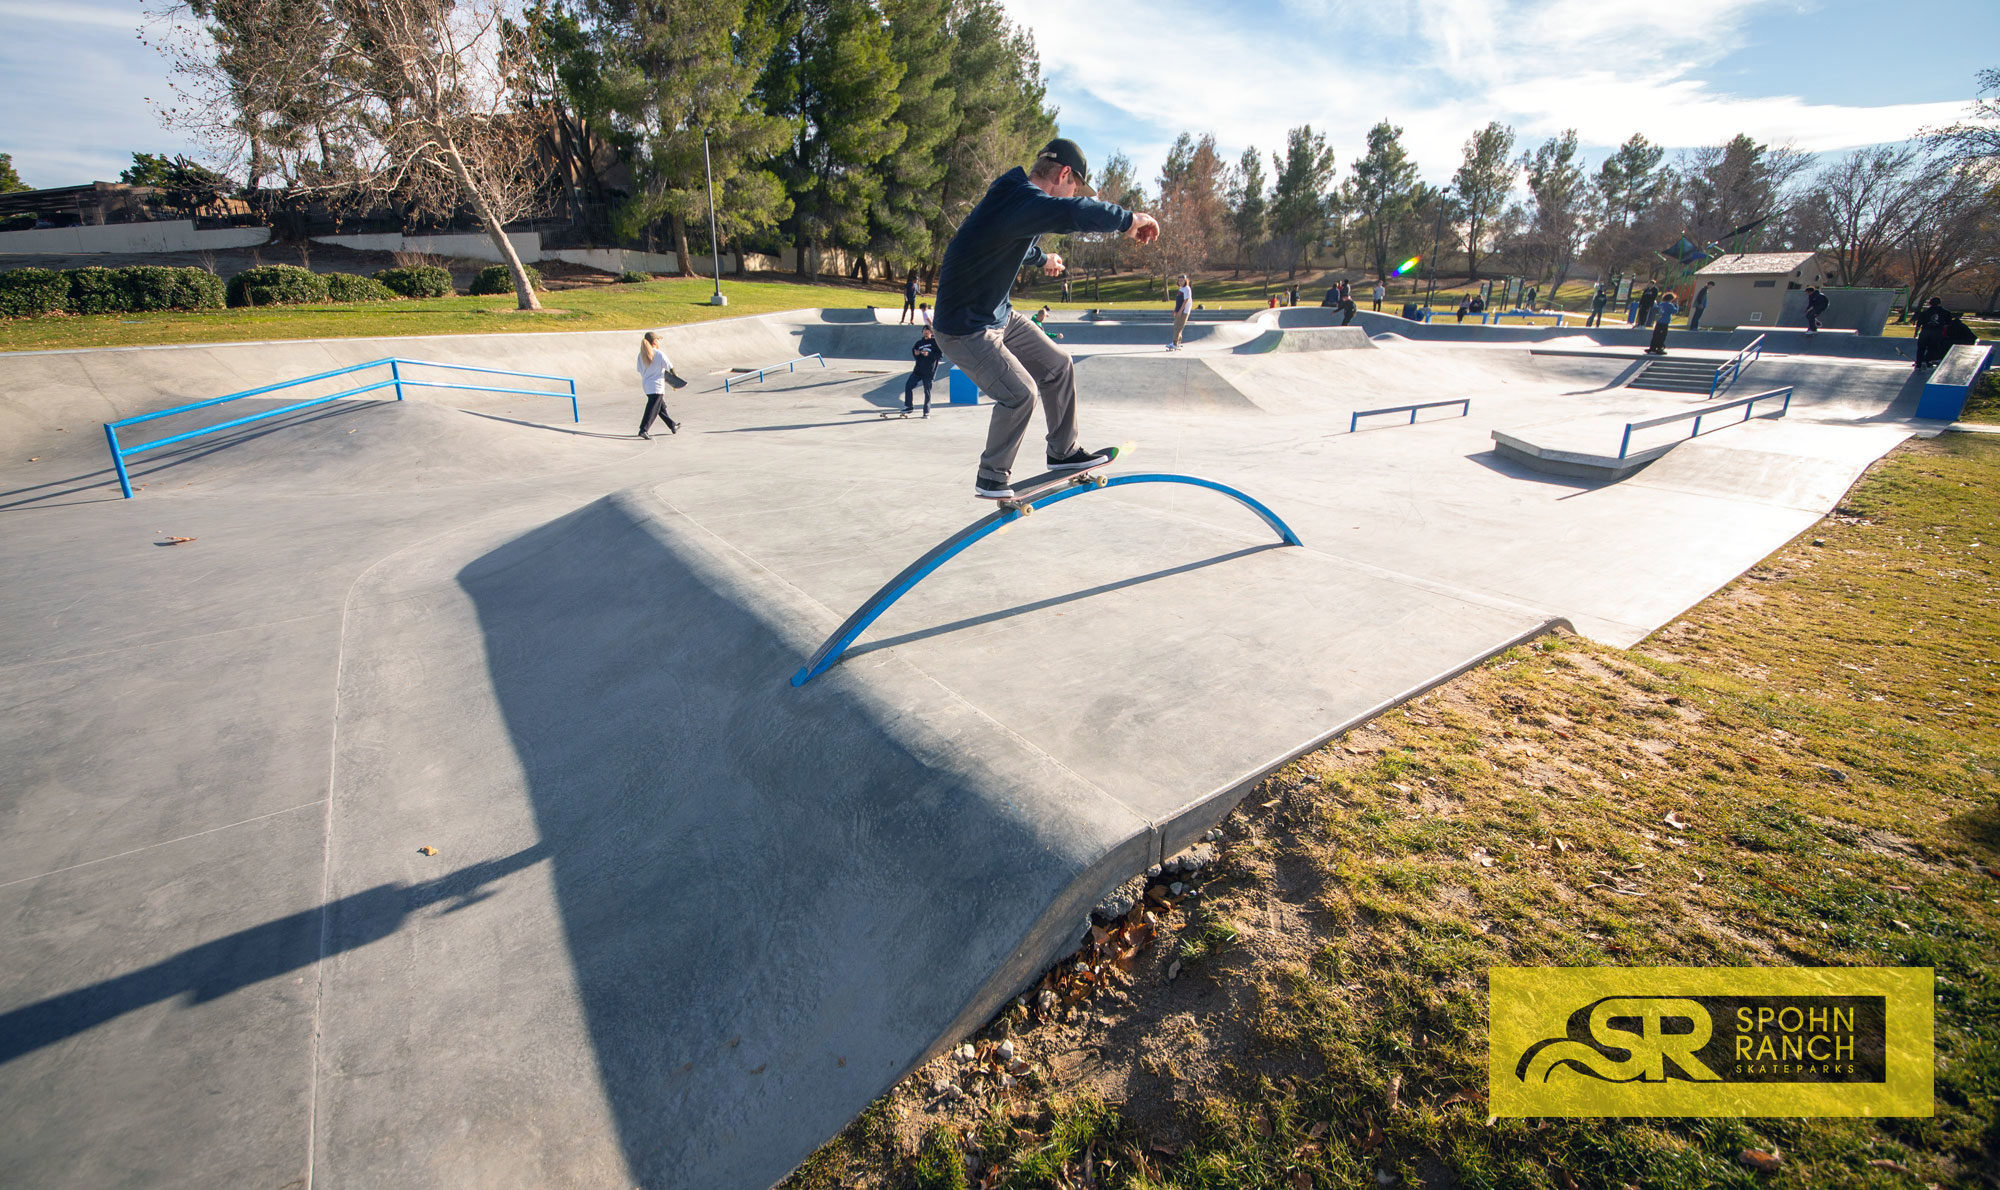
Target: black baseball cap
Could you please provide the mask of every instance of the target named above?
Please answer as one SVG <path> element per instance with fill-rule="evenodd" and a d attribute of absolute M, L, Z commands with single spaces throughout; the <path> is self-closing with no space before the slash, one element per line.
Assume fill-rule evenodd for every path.
<path fill-rule="evenodd" d="M 1094 196 L 1096 191 L 1089 181 L 1087 161 L 1079 147 L 1071 139 L 1057 138 L 1048 143 L 1037 155 L 1037 161 L 1051 160 L 1072 170 L 1079 185 L 1079 192 L 1086 196 Z"/>

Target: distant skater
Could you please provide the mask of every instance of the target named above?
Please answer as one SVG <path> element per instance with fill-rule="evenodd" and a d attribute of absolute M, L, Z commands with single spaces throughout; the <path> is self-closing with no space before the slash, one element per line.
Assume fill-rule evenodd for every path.
<path fill-rule="evenodd" d="M 1085 231 L 1123 233 L 1146 245 L 1156 241 L 1160 229 L 1152 216 L 1091 198 L 1086 159 L 1073 141 L 1058 137 L 1039 151 L 1030 171 L 1017 167 L 997 178 L 957 231 L 945 253 L 937 284 L 936 338 L 945 355 L 996 402 L 973 490 L 979 498 L 1012 499 L 1011 472 L 1039 396 L 1046 423 L 1047 470 L 1074 470 L 1102 464 L 1108 456 L 1081 449 L 1077 431 L 1075 372 L 1071 358 L 1026 317 L 1013 310 L 1008 296 L 1015 277 L 1023 266 L 1039 267 L 1052 278 L 1065 272 L 1060 256 L 1043 252 L 1036 242 L 1041 234 Z"/>
<path fill-rule="evenodd" d="M 1383 301 L 1386 296 L 1386 287 L 1379 278 L 1372 289 L 1372 307 L 1373 311 L 1379 312 Z"/>
<path fill-rule="evenodd" d="M 919 288 L 916 276 L 913 274 L 906 279 L 904 290 L 904 303 L 902 315 L 898 325 L 916 321 L 917 315 L 916 310 Z"/>
<path fill-rule="evenodd" d="M 1604 310 L 1609 300 L 1610 295 L 1604 286 L 1599 285 L 1596 289 L 1591 300 L 1591 312 L 1585 327 L 1596 327 L 1601 324 Z"/>
<path fill-rule="evenodd" d="M 671 418 L 665 404 L 665 394 L 669 386 L 677 388 L 686 383 L 679 378 L 665 352 L 658 346 L 655 332 L 647 331 L 643 337 L 636 365 L 647 401 L 637 436 L 651 441 L 650 428 L 656 417 L 662 420 L 671 433 L 677 434 L 680 425 Z"/>
<path fill-rule="evenodd" d="M 1645 326 L 1653 323 L 1653 311 L 1659 299 L 1659 290 L 1656 285 L 1648 284 L 1640 295 L 1635 321 L 1636 325 Z"/>
<path fill-rule="evenodd" d="M 1672 292 L 1668 291 L 1657 302 L 1652 309 L 1654 321 L 1652 338 L 1649 346 L 1646 350 L 1648 354 L 1666 355 L 1665 344 L 1672 320 L 1678 312 Z"/>
<path fill-rule="evenodd" d="M 930 407 L 935 369 L 942 355 L 931 328 L 925 327 L 923 337 L 914 344 L 912 350 L 914 365 L 905 385 L 903 393 L 903 414 L 907 415 L 913 411 L 913 397 L 916 386 L 921 383 L 924 392 L 923 417 L 928 418 Z"/>
<path fill-rule="evenodd" d="M 1829 300 L 1823 291 L 1814 286 L 1806 286 L 1806 334 L 1816 335 L 1820 328 L 1820 322 L 1829 304 Z"/>
<path fill-rule="evenodd" d="M 1710 281 L 1698 289 L 1691 300 L 1690 314 L 1686 329 L 1691 331 L 1698 330 L 1706 309 L 1710 293 L 1715 282 Z"/>
<path fill-rule="evenodd" d="M 1948 350 L 1947 335 L 1952 314 L 1944 308 L 1939 298 L 1931 297 L 1916 318 L 1916 368 L 1920 369 L 1939 363 Z"/>
<path fill-rule="evenodd" d="M 1184 274 L 1180 278 L 1180 284 L 1174 293 L 1173 322 L 1173 332 L 1169 350 L 1182 350 L 1184 329 L 1193 309 L 1193 298 L 1188 276 Z"/>

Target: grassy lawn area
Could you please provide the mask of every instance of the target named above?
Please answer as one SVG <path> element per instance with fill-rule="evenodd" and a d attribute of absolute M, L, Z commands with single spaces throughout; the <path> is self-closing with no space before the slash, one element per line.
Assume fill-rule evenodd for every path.
<path fill-rule="evenodd" d="M 1200 876 L 1164 875 L 1116 937 L 1096 940 L 975 1037 L 969 1061 L 949 1054 L 920 1070 L 795 1172 L 789 1187 L 1365 1188 L 1430 1186 L 1614 1188 L 1992 1186 L 2000 1144 L 2000 855 L 2000 439 L 1954 434 L 1907 444 L 1873 469 L 1835 514 L 1636 648 L 1623 652 L 1564 634 L 1520 647 L 1286 767 L 1244 801 Z M 1931 966 L 1937 975 L 1935 1115 L 1884 1119 L 1490 1119 L 1486 1104 L 1486 976 L 1492 966 Z M 1768 1172 L 1752 1169 L 1754 1151 L 1777 1156 Z"/>
<path fill-rule="evenodd" d="M 723 289 L 731 304 L 721 309 L 707 305 L 715 283 L 703 278 L 556 290 L 543 294 L 544 313 L 516 311 L 512 296 L 471 296 L 370 303 L 304 306 L 198 312 L 68 316 L 0 320 L 0 350 L 10 351 L 263 340 L 649 328 L 695 321 L 804 308 L 901 305 L 900 288 L 835 283 L 807 284 L 759 279 L 743 281 L 725 278 Z"/>

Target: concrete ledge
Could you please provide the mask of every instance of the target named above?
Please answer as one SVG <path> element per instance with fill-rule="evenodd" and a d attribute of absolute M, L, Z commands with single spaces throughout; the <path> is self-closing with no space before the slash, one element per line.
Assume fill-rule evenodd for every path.
<path fill-rule="evenodd" d="M 1491 435 L 1497 454 L 1540 472 L 1568 477 L 1610 481 L 1619 480 L 1637 472 L 1672 449 L 1677 443 L 1632 452 L 1622 459 L 1616 456 L 1543 447 L 1504 431 L 1494 430 Z"/>

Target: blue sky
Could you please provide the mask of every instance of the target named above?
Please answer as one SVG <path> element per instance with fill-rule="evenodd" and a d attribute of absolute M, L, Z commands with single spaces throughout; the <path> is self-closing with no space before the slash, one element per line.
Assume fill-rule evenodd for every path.
<path fill-rule="evenodd" d="M 1287 129 L 1304 122 L 1327 134 L 1343 176 L 1376 119 L 1399 123 L 1427 181 L 1445 181 L 1470 131 L 1492 119 L 1514 125 L 1524 146 L 1576 126 L 1593 161 L 1635 131 L 1674 148 L 1718 142 L 1738 131 L 1820 153 L 1906 137 L 1921 126 L 1954 117 L 1971 96 L 1974 72 L 2000 62 L 2000 0 L 1920 0 L 1909 4 L 1836 0 L 1159 0 L 1002 0 L 1016 21 L 1033 31 L 1064 130 L 1097 161 L 1123 149 L 1150 180 L 1178 131 L 1212 132 L 1232 159 L 1247 145 L 1277 150 Z M 163 128 L 149 103 L 168 97 L 165 62 L 136 36 L 144 9 L 114 0 L 0 0 L 0 70 L 11 116 L 0 142 L 31 186 L 114 179 L 133 151 L 194 152 L 185 136 Z"/>
<path fill-rule="evenodd" d="M 1920 127 L 1954 119 L 1972 97 L 1977 70 L 2000 65 L 2000 1 L 1928 0 L 1907 4 L 1832 0 L 1252 0 L 1156 0 L 1143 6 L 1054 0 L 1003 0 L 1015 21 L 1033 31 L 1062 128 L 1096 161 L 1122 149 L 1150 181 L 1178 131 L 1211 132 L 1231 160 L 1250 144 L 1266 153 L 1282 148 L 1286 130 L 1306 122 L 1327 136 L 1342 176 L 1363 149 L 1368 128 L 1383 117 L 1400 126 L 1426 181 L 1447 182 L 1469 134 L 1492 119 L 1513 126 L 1523 149 L 1574 126 L 1592 163 L 1636 131 L 1675 150 L 1721 142 L 1740 130 L 1768 143 L 1825 153 L 1909 137 Z"/>

